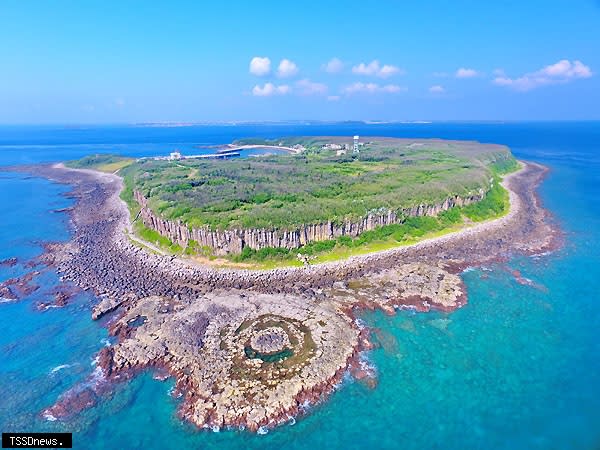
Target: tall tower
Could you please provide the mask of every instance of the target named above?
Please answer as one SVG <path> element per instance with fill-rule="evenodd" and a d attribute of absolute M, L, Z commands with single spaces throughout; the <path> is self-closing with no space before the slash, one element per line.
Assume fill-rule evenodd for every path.
<path fill-rule="evenodd" d="M 359 136 L 357 135 L 355 135 L 353 139 L 353 153 L 359 153 Z"/>

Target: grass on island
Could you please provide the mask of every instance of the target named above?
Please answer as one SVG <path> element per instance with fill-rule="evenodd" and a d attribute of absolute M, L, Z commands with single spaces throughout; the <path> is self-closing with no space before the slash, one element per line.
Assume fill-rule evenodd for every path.
<path fill-rule="evenodd" d="M 259 269 L 302 265 L 298 253 L 313 263 L 321 263 L 412 244 L 459 230 L 471 223 L 494 219 L 505 214 L 509 208 L 508 192 L 500 185 L 501 176 L 518 169 L 519 165 L 507 148 L 493 145 L 424 142 L 416 145 L 406 141 L 385 139 L 365 145 L 360 154 L 337 156 L 321 148 L 325 138 L 294 138 L 273 141 L 247 140 L 236 142 L 289 146 L 302 143 L 307 149 L 302 155 L 288 155 L 221 161 L 137 161 L 112 155 L 95 155 L 76 162 L 69 162 L 68 166 L 110 171 L 119 170 L 125 182 L 121 197 L 127 203 L 133 221 L 141 208 L 133 197 L 133 189 L 139 189 L 149 198 L 150 206 L 163 217 L 182 220 L 190 226 L 208 226 L 214 230 L 239 227 L 292 228 L 305 223 L 315 223 L 327 220 L 338 221 L 362 217 L 368 212 L 383 207 L 393 209 L 424 203 L 431 203 L 455 194 L 465 195 L 487 185 L 488 192 L 482 201 L 461 208 L 455 207 L 434 217 L 407 217 L 403 223 L 381 227 L 366 232 L 355 238 L 344 236 L 332 240 L 313 242 L 297 249 L 265 248 L 258 251 L 245 247 L 240 255 L 217 257 L 194 241 L 182 248 L 157 232 L 146 227 L 140 219 L 134 221 L 134 232 L 142 240 L 155 245 L 167 253 L 201 259 L 217 266 L 234 266 Z M 326 138 L 327 142 L 342 138 Z"/>
<path fill-rule="evenodd" d="M 441 213 L 436 217 L 408 217 L 404 223 L 385 226 L 366 232 L 355 238 L 343 236 L 336 239 L 310 243 L 298 249 L 272 248 L 265 248 L 258 251 L 245 247 L 241 254 L 228 257 L 229 262 L 212 255 L 210 248 L 203 248 L 194 241 L 190 241 L 187 248 L 183 249 L 155 231 L 147 228 L 138 220 L 133 227 L 140 238 L 155 245 L 168 252 L 182 256 L 192 257 L 199 255 L 210 261 L 221 261 L 215 266 L 226 266 L 230 267 L 241 266 L 248 268 L 267 270 L 279 267 L 302 266 L 303 264 L 298 258 L 298 254 L 307 257 L 311 264 L 315 264 L 345 259 L 349 257 L 381 251 L 408 245 L 461 230 L 470 222 L 479 222 L 496 219 L 506 214 L 510 208 L 508 192 L 500 184 L 500 174 L 496 171 L 494 184 L 482 201 L 463 207 L 455 207 Z M 127 188 L 122 196 L 127 203 L 134 206 L 132 216 L 136 215 L 140 208 L 134 200 L 131 193 L 128 198 Z M 504 169 L 503 174 L 517 170 L 517 165 L 511 165 L 509 169 Z"/>
<path fill-rule="evenodd" d="M 207 227 L 213 230 L 270 228 L 294 230 L 305 224 L 361 220 L 368 213 L 386 209 L 395 211 L 419 204 L 433 204 L 453 195 L 466 196 L 488 188 L 493 174 L 492 166 L 515 163 L 507 147 L 488 144 L 404 140 L 385 138 L 366 138 L 360 154 L 337 155 L 335 150 L 322 149 L 326 143 L 348 144 L 341 138 L 311 138 L 283 139 L 271 141 L 257 140 L 240 141 L 246 142 L 288 145 L 302 144 L 307 150 L 297 155 L 273 155 L 261 157 L 224 160 L 202 160 L 160 161 L 148 159 L 136 162 L 122 169 L 121 175 L 147 198 L 150 208 L 156 213 L 169 220 L 180 220 L 191 228 Z"/>
<path fill-rule="evenodd" d="M 174 254 L 180 254 L 184 252 L 182 247 L 166 238 L 156 231 L 146 227 L 138 216 L 140 210 L 140 206 L 135 200 L 134 201 L 132 187 L 125 184 L 124 188 L 120 195 L 120 197 L 126 204 L 130 212 L 130 219 L 133 223 L 133 231 L 140 240 L 153 244 L 165 251 Z M 190 249 L 186 249 L 189 255 Z M 144 245 L 137 242 L 135 244 Z"/>
<path fill-rule="evenodd" d="M 463 207 L 455 207 L 441 213 L 436 217 L 409 217 L 401 224 L 396 224 L 380 227 L 363 233 L 357 237 L 342 236 L 334 240 L 329 240 L 310 243 L 298 249 L 272 248 L 266 248 L 255 250 L 245 247 L 240 255 L 231 256 L 234 262 L 251 262 L 264 267 L 275 267 L 293 262 L 297 265 L 301 264 L 298 258 L 299 254 L 307 258 L 312 263 L 320 263 L 343 259 L 353 256 L 381 251 L 401 246 L 411 245 L 425 239 L 429 239 L 460 230 L 465 227 L 465 222 L 479 222 L 496 219 L 506 214 L 510 208 L 508 192 L 499 183 L 499 176 L 496 181 L 484 199 L 477 203 Z"/>
<path fill-rule="evenodd" d="M 135 159 L 111 154 L 97 154 L 91 155 L 78 160 L 69 161 L 64 164 L 68 167 L 79 169 L 90 169 L 108 173 L 114 173 L 126 167 L 135 162 Z"/>
<path fill-rule="evenodd" d="M 508 193 L 497 181 L 484 200 L 479 203 L 460 208 L 456 207 L 441 213 L 436 217 L 410 217 L 403 223 L 381 227 L 366 232 L 355 238 L 343 236 L 336 239 L 310 243 L 298 249 L 264 248 L 258 251 L 245 247 L 240 255 L 233 255 L 228 258 L 231 263 L 212 256 L 209 248 L 201 248 L 195 241 L 191 241 L 187 248 L 183 249 L 155 231 L 147 228 L 138 220 L 134 225 L 134 230 L 141 239 L 156 245 L 165 251 L 176 255 L 192 257 L 196 255 L 203 255 L 207 260 L 222 261 L 215 266 L 242 267 L 265 270 L 281 267 L 300 266 L 304 264 L 298 259 L 297 254 L 307 257 L 311 264 L 337 261 L 353 256 L 371 253 L 414 244 L 420 241 L 437 237 L 464 229 L 467 221 L 478 222 L 496 219 L 506 214 L 510 208 Z"/>

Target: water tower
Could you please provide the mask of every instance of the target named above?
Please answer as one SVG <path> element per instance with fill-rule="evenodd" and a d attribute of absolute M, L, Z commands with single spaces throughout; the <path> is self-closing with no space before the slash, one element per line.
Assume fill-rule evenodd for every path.
<path fill-rule="evenodd" d="M 353 153 L 359 153 L 359 136 L 357 135 L 355 135 L 353 139 Z"/>

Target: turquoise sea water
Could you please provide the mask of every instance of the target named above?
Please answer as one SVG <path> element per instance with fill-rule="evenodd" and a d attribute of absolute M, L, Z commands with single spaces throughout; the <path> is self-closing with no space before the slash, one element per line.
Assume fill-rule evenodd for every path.
<path fill-rule="evenodd" d="M 565 247 L 553 254 L 536 257 L 517 257 L 505 264 L 470 270 L 463 274 L 469 293 L 469 305 L 450 314 L 402 312 L 393 317 L 373 312 L 362 317 L 373 328 L 380 347 L 368 354 L 377 371 L 378 385 L 373 389 L 349 379 L 326 401 L 310 410 L 307 416 L 260 436 L 238 431 L 207 432 L 198 430 L 176 419 L 177 401 L 169 396 L 173 381 L 159 382 L 148 373 L 118 387 L 114 393 L 69 422 L 49 422 L 39 414 L 64 391 L 93 373 L 93 355 L 106 343 L 107 331 L 90 319 L 89 306 L 93 298 L 82 294 L 70 306 L 37 312 L 35 303 L 45 299 L 57 281 L 54 273 L 43 274 L 42 288 L 25 301 L 0 304 L 0 431 L 73 430 L 75 448 L 221 448 L 226 449 L 303 448 L 592 449 L 600 448 L 600 321 L 598 285 L 600 278 L 600 123 L 460 124 L 332 124 L 165 128 L 102 127 L 82 128 L 38 127 L 0 127 L 0 165 L 69 159 L 98 151 L 118 151 L 138 156 L 165 153 L 174 149 L 229 142 L 238 137 L 300 135 L 376 135 L 472 139 L 507 144 L 519 158 L 534 160 L 551 166 L 551 173 L 539 191 L 542 200 L 566 234 Z M 43 180 L 0 172 L 0 196 L 5 214 L 0 224 L 0 259 L 16 255 L 24 260 L 41 252 L 40 241 L 68 239 L 67 216 L 53 211 L 71 203 L 60 195 L 68 189 Z M 22 265 L 0 268 L 1 280 L 26 272 Z M 511 274 L 516 269 L 533 283 L 521 286 Z"/>

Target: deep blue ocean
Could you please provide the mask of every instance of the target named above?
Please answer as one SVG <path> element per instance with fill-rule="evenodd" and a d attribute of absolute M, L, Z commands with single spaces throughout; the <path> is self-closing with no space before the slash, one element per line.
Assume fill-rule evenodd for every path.
<path fill-rule="evenodd" d="M 565 245 L 560 251 L 536 257 L 516 256 L 510 263 L 471 270 L 463 274 L 469 293 L 469 304 L 451 314 L 401 312 L 392 318 L 376 312 L 363 315 L 364 321 L 375 328 L 380 347 L 368 354 L 377 371 L 378 385 L 374 389 L 347 379 L 338 391 L 303 418 L 262 435 L 238 431 L 207 432 L 198 430 L 176 418 L 177 401 L 168 394 L 174 382 L 154 380 L 150 372 L 122 385 L 93 408 L 66 422 L 49 422 L 40 414 L 66 390 L 87 378 L 94 371 L 94 354 L 106 344 L 107 331 L 90 318 L 91 295 L 80 295 L 68 307 L 36 311 L 36 302 L 46 300 L 57 281 L 55 273 L 43 273 L 38 291 L 20 302 L 0 302 L 0 431 L 73 431 L 74 448 L 129 449 L 256 449 L 260 448 L 313 449 L 395 448 L 416 449 L 600 449 L 600 122 L 578 123 L 454 123 L 369 125 L 360 123 L 167 127 L 85 126 L 79 127 L 45 126 L 0 127 L 0 166 L 75 159 L 91 153 L 108 152 L 136 156 L 164 155 L 176 148 L 187 154 L 202 151 L 195 147 L 226 143 L 241 137 L 276 137 L 292 135 L 349 135 L 465 139 L 509 145 L 516 156 L 548 165 L 552 170 L 540 189 L 541 199 L 565 233 Z M 53 211 L 71 204 L 63 195 L 69 188 L 20 174 L 0 172 L 0 195 L 3 213 L 0 222 L 0 259 L 16 256 L 21 262 L 13 268 L 0 267 L 0 281 L 27 272 L 22 263 L 42 251 L 41 242 L 69 239 L 68 216 Z M 516 269 L 533 284 L 519 285 L 511 273 Z"/>

